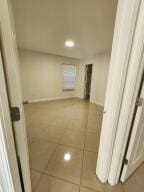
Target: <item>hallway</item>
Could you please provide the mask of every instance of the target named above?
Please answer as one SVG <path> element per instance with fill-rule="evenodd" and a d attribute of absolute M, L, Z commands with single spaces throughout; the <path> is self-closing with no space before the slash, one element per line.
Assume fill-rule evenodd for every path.
<path fill-rule="evenodd" d="M 115 187 L 111 188 L 108 184 L 104 185 L 100 183 L 95 174 L 96 164 L 100 134 L 103 108 L 102 107 L 84 100 L 78 99 L 66 99 L 62 100 L 52 101 L 47 102 L 33 103 L 25 105 L 26 118 L 27 126 L 30 157 L 31 172 L 33 191 L 36 192 L 79 192 L 106 191 L 122 191 L 122 185 L 120 184 Z"/>

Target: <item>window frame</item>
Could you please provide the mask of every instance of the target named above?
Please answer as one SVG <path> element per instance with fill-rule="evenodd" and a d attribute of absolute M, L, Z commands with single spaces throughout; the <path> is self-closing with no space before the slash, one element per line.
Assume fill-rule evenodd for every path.
<path fill-rule="evenodd" d="M 62 72 L 63 78 L 62 76 L 63 80 L 62 83 L 63 81 L 62 90 L 65 91 L 75 91 L 76 89 L 76 80 L 77 72 L 77 68 L 76 64 L 71 64 L 63 63 L 62 66 Z M 70 88 L 72 89 L 68 88 L 70 89 L 67 88 L 64 88 L 65 84 L 65 80 L 64 77 L 65 79 L 64 74 L 64 66 L 71 66 L 75 67 L 75 71 L 74 84 L 74 88 Z"/>

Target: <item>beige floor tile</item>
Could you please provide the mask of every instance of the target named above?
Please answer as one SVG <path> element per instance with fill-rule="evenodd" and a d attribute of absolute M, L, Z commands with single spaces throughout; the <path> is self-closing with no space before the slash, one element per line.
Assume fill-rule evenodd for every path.
<path fill-rule="evenodd" d="M 31 176 L 32 188 L 33 192 L 35 190 L 39 182 L 42 175 L 41 173 L 33 170 L 31 170 Z"/>
<path fill-rule="evenodd" d="M 118 186 L 112 187 L 108 184 L 102 184 L 98 179 L 96 176 L 95 169 L 96 171 L 96 163 L 97 157 L 95 153 L 91 152 L 85 151 L 84 155 L 84 159 L 82 172 L 81 183 L 82 185 L 94 190 L 96 190 L 102 192 L 123 192 L 123 189 L 121 184 L 116 185 Z"/>
<path fill-rule="evenodd" d="M 91 133 L 98 133 L 100 136 L 101 128 L 101 123 L 100 125 L 97 123 L 89 122 L 87 125 L 87 131 Z"/>
<path fill-rule="evenodd" d="M 73 183 L 79 184 L 80 183 L 80 179 L 82 164 L 83 155 L 83 151 L 76 149 L 75 149 L 68 147 L 63 146 L 59 146 L 56 151 L 55 153 L 49 162 L 48 166 L 45 172 L 50 175 L 52 175 L 62 179 L 64 179 Z"/>
<path fill-rule="evenodd" d="M 46 131 L 42 128 L 41 127 L 37 128 L 33 127 L 34 128 L 29 128 L 28 135 L 28 139 L 29 143 L 31 143 L 35 141 L 42 140 L 46 140 L 47 139 L 47 135 L 48 135 Z"/>
<path fill-rule="evenodd" d="M 96 152 L 98 152 L 99 140 L 99 138 L 97 134 L 93 133 L 87 133 L 86 135 L 85 150 Z"/>
<path fill-rule="evenodd" d="M 87 120 L 80 120 L 70 119 L 69 122 L 68 129 L 72 131 L 81 131 L 79 132 L 84 131 L 85 131 L 86 127 L 86 122 L 85 121 Z"/>
<path fill-rule="evenodd" d="M 61 144 L 70 146 L 82 149 L 84 148 L 84 142 L 85 136 L 85 132 L 81 132 L 77 131 L 66 130 L 66 131 L 63 136 L 60 142 Z"/>
<path fill-rule="evenodd" d="M 47 175 L 43 175 L 41 180 L 36 190 L 36 192 L 79 192 L 79 186 L 66 182 L 62 180 L 57 179 L 53 177 Z"/>
<path fill-rule="evenodd" d="M 92 190 L 84 187 L 80 187 L 80 192 L 100 192 L 98 191 Z"/>
<path fill-rule="evenodd" d="M 90 117 L 92 116 L 90 115 L 89 115 L 87 123 L 87 131 L 93 133 L 100 133 L 102 124 L 102 120 L 101 116 Z"/>
<path fill-rule="evenodd" d="M 59 142 L 65 131 L 64 128 L 58 127 L 49 126 L 51 127 L 47 128 L 46 132 L 47 138 L 45 138 L 49 141 L 59 143 Z"/>
<path fill-rule="evenodd" d="M 55 114 L 52 116 L 54 117 L 49 120 L 49 118 L 47 118 L 48 126 L 45 127 L 47 128 L 48 127 L 52 127 L 58 129 L 58 128 L 61 129 L 67 129 L 69 121 L 68 120 L 64 114 L 63 112 L 59 111 L 59 115 L 55 115 Z"/>
<path fill-rule="evenodd" d="M 58 143 L 63 135 L 65 130 L 63 129 L 65 128 L 57 127 L 55 125 L 55 127 L 51 125 L 47 126 L 49 127 L 45 127 L 33 128 L 33 130 L 31 129 L 28 134 L 29 138 L 28 136 L 30 142 L 41 140 L 45 140 L 53 142 Z"/>
<path fill-rule="evenodd" d="M 135 174 L 132 174 L 130 178 L 123 184 L 124 192 L 143 192 L 144 190 L 144 164 L 143 164 L 133 173 Z"/>
<path fill-rule="evenodd" d="M 46 141 L 39 141 L 32 143 L 30 146 L 30 167 L 35 170 L 42 171 L 46 168 L 48 162 L 51 157 L 51 156 L 54 152 L 57 146 L 56 144 L 50 143 Z"/>

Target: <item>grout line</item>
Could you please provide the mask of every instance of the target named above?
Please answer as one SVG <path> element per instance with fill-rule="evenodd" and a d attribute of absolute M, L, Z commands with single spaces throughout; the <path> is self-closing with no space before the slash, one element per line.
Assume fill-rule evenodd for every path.
<path fill-rule="evenodd" d="M 54 155 L 58 147 L 58 144 L 55 149 L 51 155 L 51 156 L 48 161 L 43 171 L 43 174 L 45 172 L 47 168 L 49 163 Z"/>
<path fill-rule="evenodd" d="M 51 140 L 43 139 L 45 140 L 39 139 L 34 141 L 33 141 L 29 144 L 28 145 L 29 149 L 30 148 L 32 144 L 40 141 L 46 141 L 48 143 L 56 144 L 62 146 L 70 147 L 75 149 L 84 150 L 90 152 L 97 153 L 97 151 L 95 151 L 85 148 L 85 146 L 83 147 L 79 147 L 72 145 L 67 144 L 63 144 L 59 142 L 56 142 Z M 62 135 L 59 140 L 61 140 L 67 130 L 65 129 L 64 133 L 62 133 Z M 86 134 L 89 133 L 89 132 L 85 130 L 84 132 L 86 132 Z"/>
<path fill-rule="evenodd" d="M 58 148 L 58 143 L 54 151 L 53 151 L 53 153 L 51 154 L 51 157 L 49 159 L 46 166 L 45 166 L 45 168 L 44 168 L 43 172 L 40 171 L 37 171 L 38 172 L 42 174 L 42 176 L 40 177 L 39 181 L 36 187 L 36 186 L 34 191 L 36 191 L 37 188 L 39 183 L 40 183 L 40 181 L 43 175 L 45 174 L 45 170 L 47 169 L 49 161 L 52 159 L 53 156 L 57 149 Z M 34 170 L 34 169 L 33 170 Z M 36 171 L 36 170 L 35 171 Z"/>
<path fill-rule="evenodd" d="M 43 174 L 41 172 L 41 175 L 34 189 L 33 190 L 33 186 L 32 185 L 32 190 L 35 192 L 42 178 Z M 38 172 L 38 171 L 31 169 L 33 171 Z M 40 173 L 40 172 L 39 171 L 39 173 Z M 32 181 L 31 180 L 31 182 L 32 182 Z"/>
<path fill-rule="evenodd" d="M 48 165 L 55 153 L 59 146 L 59 145 L 58 143 L 55 149 L 51 155 L 51 156 L 48 161 L 47 164 L 44 169 L 43 173 L 45 173 L 45 172 L 48 167 Z M 66 130 L 65 130 L 63 134 L 62 135 L 59 140 L 61 140 L 64 135 Z"/>
<path fill-rule="evenodd" d="M 65 179 L 55 176 L 51 174 L 45 173 L 47 172 L 42 172 L 34 169 L 30 169 L 32 170 L 39 173 L 43 175 L 46 175 L 54 178 L 60 180 L 64 181 L 68 183 L 73 184 L 79 186 L 80 184 L 75 183 Z"/>
<path fill-rule="evenodd" d="M 51 174 L 45 173 L 42 174 L 45 175 L 55 178 L 55 179 L 64 181 L 70 184 L 76 185 L 79 186 L 81 185 L 70 181 L 63 178 L 58 177 Z"/>
<path fill-rule="evenodd" d="M 38 172 L 42 173 L 42 175 L 43 177 L 44 173 L 48 166 L 48 164 L 54 154 L 55 153 L 58 146 L 58 144 L 55 149 L 51 155 L 51 156 L 48 161 L 47 164 L 44 169 L 43 172 L 39 171 Z M 36 189 L 35 190 L 37 189 L 38 185 L 37 185 Z M 38 184 L 41 182 L 39 180 L 39 183 Z M 41 178 L 42 178 L 42 177 L 41 177 Z"/>
<path fill-rule="evenodd" d="M 80 192 L 80 189 L 82 177 L 82 172 L 84 164 L 84 155 L 85 149 L 84 151 L 86 144 L 87 131 L 88 119 L 88 115 L 86 115 L 86 119 L 87 117 L 86 122 L 85 129 L 84 142 L 83 155 L 82 165 L 81 170 L 80 181 L 79 192 Z"/>
<path fill-rule="evenodd" d="M 85 149 L 84 150 L 84 151 L 96 154 L 99 153 L 97 151 L 93 151 Z"/>
<path fill-rule="evenodd" d="M 101 192 L 103 191 L 97 190 L 96 190 L 87 186 L 83 185 L 80 186 L 90 190 L 97 192 Z"/>
<path fill-rule="evenodd" d="M 31 168 L 31 170 L 37 172 L 41 174 L 43 174 L 43 171 L 38 170 L 34 168 Z"/>
<path fill-rule="evenodd" d="M 72 148 L 77 150 L 84 151 L 82 150 L 94 153 L 97 153 L 97 151 L 93 151 L 89 149 L 83 147 L 79 147 L 67 144 L 63 144 L 56 142 L 45 140 L 47 143 L 55 144 L 61 146 Z M 43 140 L 38 140 L 33 142 L 34 143 L 38 142 Z"/>

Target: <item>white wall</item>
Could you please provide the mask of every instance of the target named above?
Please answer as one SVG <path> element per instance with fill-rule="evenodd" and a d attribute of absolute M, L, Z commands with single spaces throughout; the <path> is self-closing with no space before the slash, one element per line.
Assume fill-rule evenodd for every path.
<path fill-rule="evenodd" d="M 108 74 L 110 61 L 110 52 L 106 52 L 106 53 L 97 54 L 95 57 L 88 59 L 81 60 L 81 64 L 79 70 L 80 70 L 79 74 L 78 85 L 79 88 L 77 94 L 78 97 L 83 98 L 84 96 L 84 85 L 85 69 L 85 65 L 88 64 L 93 64 L 92 82 L 91 85 L 91 92 L 90 101 L 97 104 L 104 105 L 105 99 L 106 90 Z"/>
<path fill-rule="evenodd" d="M 80 60 L 71 58 L 36 52 L 23 50 L 19 50 L 20 67 L 22 82 L 24 100 L 34 101 L 54 99 L 63 98 L 68 98 L 75 97 L 84 98 L 84 88 L 85 66 L 87 64 L 93 64 L 92 82 L 91 87 L 91 94 L 90 101 L 97 104 L 104 105 L 108 74 L 110 58 L 110 52 L 98 54 L 94 57 L 89 59 Z M 76 64 L 77 68 L 77 72 L 76 91 L 63 91 L 62 66 L 63 63 Z"/>
<path fill-rule="evenodd" d="M 61 98 L 69 98 L 74 97 L 76 96 L 77 86 L 75 91 L 63 91 L 62 65 L 63 63 L 70 64 L 76 64 L 77 68 L 77 76 L 78 76 L 80 60 L 66 57 L 58 56 L 50 54 L 46 54 L 37 52 L 23 50 L 19 50 L 20 69 L 21 73 L 23 92 L 24 100 L 34 101 L 41 100 L 45 100 Z"/>

